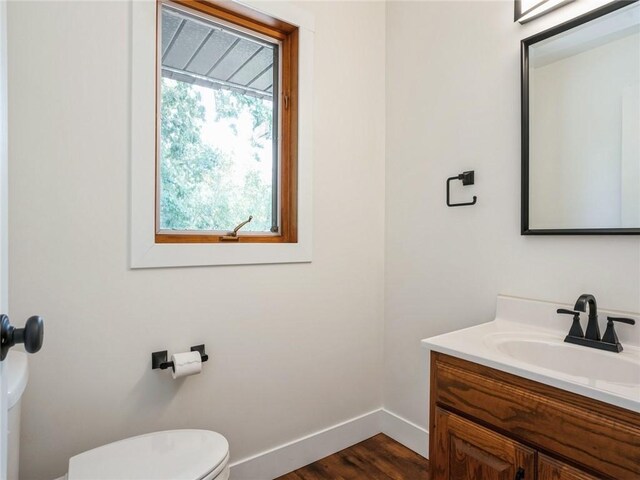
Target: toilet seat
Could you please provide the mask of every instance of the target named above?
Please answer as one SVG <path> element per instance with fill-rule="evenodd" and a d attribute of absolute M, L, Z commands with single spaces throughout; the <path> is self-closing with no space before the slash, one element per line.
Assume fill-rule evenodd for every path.
<path fill-rule="evenodd" d="M 122 440 L 96 448 L 72 457 L 69 462 L 68 480 L 218 480 L 228 476 L 229 445 L 226 439 L 216 432 L 201 430 L 173 430 L 147 434 Z"/>

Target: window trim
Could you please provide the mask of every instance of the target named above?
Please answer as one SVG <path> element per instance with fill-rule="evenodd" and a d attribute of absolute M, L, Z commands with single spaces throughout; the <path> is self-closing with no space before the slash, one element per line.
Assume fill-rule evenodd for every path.
<path fill-rule="evenodd" d="M 298 70 L 298 27 L 256 11 L 234 2 L 214 0 L 156 0 L 156 140 L 155 171 L 156 191 L 154 196 L 155 208 L 155 243 L 298 243 L 297 229 L 297 192 Z M 191 10 L 206 17 L 212 17 L 212 21 L 221 20 L 225 23 L 253 32 L 258 36 L 265 36 L 280 43 L 280 67 L 278 83 L 278 103 L 277 128 L 279 132 L 277 181 L 274 186 L 278 196 L 277 209 L 278 207 L 279 233 L 271 233 L 239 232 L 235 238 L 230 238 L 226 232 L 213 232 L 167 231 L 159 228 L 160 165 L 159 138 L 161 117 L 159 112 L 160 102 L 161 58 L 158 47 L 160 27 L 162 21 L 160 4 Z"/>
<path fill-rule="evenodd" d="M 223 244 L 183 243 L 155 243 L 155 146 L 156 130 L 155 125 L 156 91 L 148 85 L 154 85 L 156 77 L 156 0 L 138 0 L 131 3 L 132 26 L 131 63 L 130 211 L 129 226 L 129 266 L 134 269 L 191 266 L 268 264 L 312 262 L 312 240 L 313 220 L 312 183 L 313 161 L 313 71 L 315 18 L 309 11 L 289 2 L 254 0 L 243 0 L 241 4 L 229 0 L 223 4 L 230 9 L 250 9 L 298 27 L 298 88 L 297 225 L 297 243 L 241 243 Z"/>

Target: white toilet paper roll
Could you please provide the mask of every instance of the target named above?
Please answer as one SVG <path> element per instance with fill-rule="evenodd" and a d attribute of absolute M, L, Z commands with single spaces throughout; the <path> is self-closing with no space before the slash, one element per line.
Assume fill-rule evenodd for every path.
<path fill-rule="evenodd" d="M 172 370 L 172 375 L 174 379 L 191 375 L 200 374 L 202 367 L 202 363 L 200 353 L 197 351 L 192 351 L 190 352 L 186 352 L 174 354 L 171 356 L 171 360 L 174 366 Z"/>

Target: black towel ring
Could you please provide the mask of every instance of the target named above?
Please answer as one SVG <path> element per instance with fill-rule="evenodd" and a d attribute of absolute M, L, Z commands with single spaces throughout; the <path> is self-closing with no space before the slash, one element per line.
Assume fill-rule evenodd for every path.
<path fill-rule="evenodd" d="M 474 184 L 474 171 L 467 171 L 455 176 L 447 178 L 446 191 L 446 200 L 447 206 L 452 207 L 467 206 L 476 204 L 477 200 L 477 196 L 473 196 L 473 200 L 470 202 L 452 204 L 450 200 L 450 182 L 454 180 L 461 180 L 463 185 L 465 186 Z"/>

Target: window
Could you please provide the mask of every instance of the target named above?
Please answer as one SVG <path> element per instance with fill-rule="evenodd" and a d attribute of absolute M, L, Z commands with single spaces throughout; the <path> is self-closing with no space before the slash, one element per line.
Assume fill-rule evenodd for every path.
<path fill-rule="evenodd" d="M 224 1 L 174 0 L 137 0 L 132 2 L 130 182 L 130 268 L 140 268 L 297 263 L 311 262 L 313 252 L 313 151 L 314 17 L 311 12 L 291 2 L 265 2 L 261 0 Z M 222 38 L 222 33 L 235 36 L 232 42 L 248 44 L 264 63 L 270 50 L 278 64 L 274 70 L 278 86 L 270 88 L 253 77 L 212 77 L 200 62 L 201 55 L 211 55 L 210 39 Z M 166 172 L 165 191 L 161 191 L 162 82 L 174 88 L 174 109 L 165 108 L 176 122 L 185 119 L 177 114 L 186 109 L 177 107 L 179 95 L 199 102 L 189 130 L 184 125 L 182 132 L 192 133 L 198 129 L 199 135 L 187 136 L 188 142 L 175 142 L 176 148 L 186 148 L 185 156 L 171 151 L 164 161 L 194 159 L 203 162 L 191 170 L 186 163 Z M 228 156 L 223 157 L 228 172 L 241 172 L 220 179 L 204 178 L 216 173 L 213 152 L 233 150 L 227 143 L 217 141 L 219 131 L 225 132 L 236 143 L 234 123 L 239 137 L 252 140 L 244 144 L 249 152 L 236 166 Z M 180 65 L 176 49 L 172 57 L 163 55 L 173 39 L 172 49 L 198 41 L 179 43 L 178 29 L 185 19 L 180 33 L 191 35 L 196 23 L 208 30 Z M 214 194 L 238 213 L 229 214 L 225 223 L 211 214 Z M 172 38 L 167 36 L 168 24 L 163 35 L 163 15 L 166 11 L 179 19 Z M 254 130 L 252 108 L 257 106 L 271 113 L 270 123 L 259 116 Z M 197 188 L 202 198 L 192 191 L 172 190 L 171 180 Z M 264 207 L 254 213 L 245 192 L 262 191 L 253 202 Z M 174 204 L 165 204 L 165 216 L 161 221 L 162 193 L 173 193 Z M 253 216 L 252 221 L 241 228 L 236 238 L 223 238 L 247 218 Z M 234 188 L 207 190 L 208 181 L 216 187 L 234 182 Z M 220 104 L 240 106 L 217 110 L 216 95 L 221 96 Z M 209 118 L 218 126 L 206 127 Z M 163 56 L 167 67 L 163 77 Z M 173 125 L 173 134 L 181 126 Z M 168 17 L 166 23 L 177 23 Z M 254 183 L 244 181 L 247 176 Z"/>
<path fill-rule="evenodd" d="M 222 4 L 199 1 L 158 1 L 157 16 L 157 55 L 155 243 L 296 243 L 298 239 L 297 224 L 297 136 L 298 28 L 230 2 Z"/>

